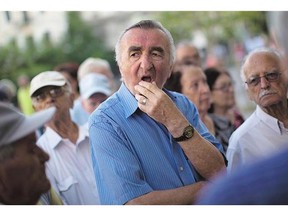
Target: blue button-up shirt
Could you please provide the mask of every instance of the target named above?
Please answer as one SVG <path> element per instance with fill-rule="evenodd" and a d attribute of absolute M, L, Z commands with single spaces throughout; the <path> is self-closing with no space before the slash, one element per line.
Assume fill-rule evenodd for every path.
<path fill-rule="evenodd" d="M 122 84 L 119 90 L 113 95 L 99 106 L 90 117 L 89 122 L 90 143 L 92 150 L 92 159 L 94 172 L 101 204 L 124 204 L 130 200 L 155 190 L 166 190 L 189 185 L 201 180 L 201 176 L 195 170 L 178 143 L 174 141 L 171 135 L 164 125 L 158 123 L 138 108 L 137 101 L 124 84 Z M 199 133 L 213 144 L 223 153 L 222 146 L 208 131 L 204 124 L 200 121 L 198 111 L 192 103 L 182 94 L 174 93 L 164 90 L 171 98 L 193 126 Z"/>

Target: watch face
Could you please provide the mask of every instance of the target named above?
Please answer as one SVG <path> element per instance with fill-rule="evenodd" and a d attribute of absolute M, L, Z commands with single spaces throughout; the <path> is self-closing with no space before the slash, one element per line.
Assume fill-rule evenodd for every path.
<path fill-rule="evenodd" d="M 186 136 L 184 137 L 191 138 L 193 135 L 194 131 L 193 127 L 187 127 L 187 130 L 186 128 L 184 135 Z"/>
<path fill-rule="evenodd" d="M 194 133 L 194 129 L 193 126 L 190 125 L 185 128 L 183 133 L 182 136 L 181 136 L 177 138 L 173 138 L 174 140 L 178 142 L 180 141 L 184 141 L 189 139 L 193 137 Z"/>

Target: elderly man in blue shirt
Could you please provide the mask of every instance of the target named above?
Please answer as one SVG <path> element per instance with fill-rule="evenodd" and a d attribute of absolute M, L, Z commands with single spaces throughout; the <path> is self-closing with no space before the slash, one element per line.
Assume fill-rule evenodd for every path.
<path fill-rule="evenodd" d="M 159 23 L 148 19 L 131 26 L 122 33 L 115 48 L 116 58 L 122 77 L 123 82 L 119 90 L 99 106 L 92 114 L 89 120 L 89 128 L 93 167 L 101 204 L 193 204 L 199 190 L 214 176 L 225 169 L 226 160 L 221 145 L 209 132 L 199 118 L 198 111 L 192 102 L 181 94 L 170 92 L 162 88 L 171 73 L 175 56 L 175 49 L 172 35 Z"/>

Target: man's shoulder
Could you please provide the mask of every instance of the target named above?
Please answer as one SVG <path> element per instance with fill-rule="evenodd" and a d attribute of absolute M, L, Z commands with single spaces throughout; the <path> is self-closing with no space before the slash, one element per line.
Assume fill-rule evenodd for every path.
<path fill-rule="evenodd" d="M 54 130 L 48 127 L 46 127 L 45 130 L 45 132 L 41 135 L 37 141 L 37 145 L 43 148 L 44 150 L 49 151 L 49 150 L 54 148 L 62 139 Z"/>
<path fill-rule="evenodd" d="M 237 134 L 237 136 L 241 137 L 251 133 L 253 134 L 253 130 L 254 132 L 256 127 L 257 129 L 257 125 L 261 123 L 261 122 L 257 117 L 254 111 L 239 127 L 235 130 L 233 134 Z"/>

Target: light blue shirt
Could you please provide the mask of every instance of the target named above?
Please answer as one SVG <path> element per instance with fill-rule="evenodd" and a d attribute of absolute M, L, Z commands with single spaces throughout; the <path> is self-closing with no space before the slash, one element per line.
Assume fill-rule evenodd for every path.
<path fill-rule="evenodd" d="M 174 141 L 171 135 L 165 126 L 155 121 L 145 113 L 138 109 L 137 101 L 123 83 L 119 90 L 97 108 L 92 114 L 89 120 L 89 124 L 90 142 L 92 150 L 92 159 L 94 172 L 101 204 L 124 204 L 130 200 L 155 190 L 163 190 L 176 188 L 195 183 L 201 179 L 186 156 L 178 143 Z M 207 139 L 223 152 L 222 146 L 216 140 L 208 131 L 204 124 L 200 121 L 198 112 L 194 105 L 185 97 L 181 94 L 165 91 L 172 99 L 194 127 L 201 135 Z"/>
<path fill-rule="evenodd" d="M 248 164 L 260 159 L 267 157 L 272 154 L 282 150 L 288 147 L 287 143 L 288 141 L 288 129 L 284 127 L 283 123 L 279 121 L 275 118 L 271 116 L 266 113 L 257 105 L 255 112 L 235 131 L 234 131 L 229 140 L 229 143 L 226 155 L 228 161 L 228 165 L 227 169 L 230 172 L 240 165 Z"/>

